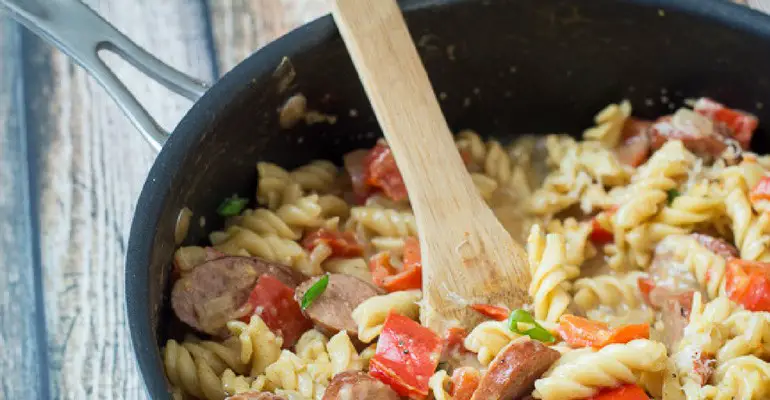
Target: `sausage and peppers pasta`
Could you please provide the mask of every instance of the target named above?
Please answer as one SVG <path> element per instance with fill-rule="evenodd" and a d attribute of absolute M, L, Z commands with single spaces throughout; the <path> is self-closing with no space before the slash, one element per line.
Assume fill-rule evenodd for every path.
<path fill-rule="evenodd" d="M 770 386 L 770 157 L 751 153 L 749 144 L 759 121 L 753 116 L 703 97 L 653 122 L 633 117 L 629 101 L 612 104 L 598 113 L 579 141 L 567 135 L 523 136 L 507 146 L 467 130 L 457 133 L 456 145 L 480 193 L 513 237 L 526 247 L 531 278 L 530 303 L 517 310 L 502 304 L 466 304 L 487 319 L 468 332 L 458 327 L 436 333 L 420 325 L 421 277 L 420 243 L 407 192 L 387 142 L 346 154 L 343 168 L 321 159 L 291 171 L 266 161 L 257 163 L 259 179 L 255 199 L 227 198 L 217 211 L 227 219 L 223 228 L 210 234 L 208 247 L 187 246 L 176 249 L 171 300 L 175 316 L 194 332 L 179 340 L 168 340 L 162 350 L 167 377 L 177 398 L 290 400 L 411 399 L 462 400 L 509 399 L 769 399 Z"/>

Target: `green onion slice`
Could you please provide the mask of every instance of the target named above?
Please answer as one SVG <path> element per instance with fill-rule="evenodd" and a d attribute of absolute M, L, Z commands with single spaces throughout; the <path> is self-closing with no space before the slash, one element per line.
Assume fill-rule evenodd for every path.
<path fill-rule="evenodd" d="M 675 189 L 671 189 L 667 191 L 667 201 L 669 205 L 671 205 L 675 198 L 679 196 L 681 194 Z"/>
<path fill-rule="evenodd" d="M 248 203 L 248 199 L 244 198 L 240 198 L 236 195 L 233 196 L 224 200 L 220 205 L 217 210 L 218 214 L 224 217 L 228 217 L 238 215 L 245 207 Z"/>
<path fill-rule="evenodd" d="M 308 308 L 316 298 L 322 294 L 326 289 L 328 285 L 329 281 L 329 275 L 327 274 L 322 277 L 317 281 L 306 291 L 302 297 L 301 302 L 301 308 L 304 310 Z"/>
<path fill-rule="evenodd" d="M 528 336 L 533 339 L 538 340 L 542 342 L 549 343 L 555 342 L 555 337 L 550 332 L 537 322 L 531 314 L 522 309 L 517 309 L 510 313 L 507 323 L 510 330 L 516 333 Z M 522 323 L 534 326 L 535 327 L 525 330 L 519 330 L 518 323 Z"/>

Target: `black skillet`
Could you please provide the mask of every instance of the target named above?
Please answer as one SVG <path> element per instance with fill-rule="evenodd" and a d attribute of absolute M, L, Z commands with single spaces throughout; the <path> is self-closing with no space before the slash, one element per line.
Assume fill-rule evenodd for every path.
<path fill-rule="evenodd" d="M 761 121 L 770 121 L 770 17 L 718 0 L 416 0 L 403 2 L 408 22 L 448 119 L 453 129 L 474 128 L 484 134 L 509 139 L 521 133 L 577 132 L 590 124 L 592 115 L 609 102 L 629 97 L 638 116 L 651 118 L 669 112 L 685 98 L 706 95 L 758 115 Z M 318 157 L 339 161 L 346 151 L 373 144 L 379 130 L 331 17 L 324 17 L 298 29 L 253 54 L 210 88 L 185 116 L 163 146 L 165 135 L 113 77 L 104 71 L 94 57 L 96 47 L 115 50 L 145 72 L 191 98 L 196 98 L 206 87 L 162 65 L 74 0 L 0 0 L 22 22 L 58 45 L 97 75 L 139 128 L 161 150 L 141 193 L 131 230 L 126 269 L 126 302 L 132 341 L 149 394 L 153 399 L 169 399 L 169 387 L 164 377 L 158 345 L 166 335 L 168 274 L 174 248 L 175 221 L 181 208 L 188 207 L 198 216 L 206 216 L 208 230 L 223 222 L 213 212 L 224 196 L 236 193 L 253 199 L 256 185 L 255 163 L 261 159 L 293 168 Z M 293 93 L 304 92 L 311 107 L 340 117 L 335 125 L 302 126 L 288 131 L 279 129 L 276 109 Z M 770 152 L 767 129 L 760 129 L 752 145 L 759 152 Z M 193 222 L 186 243 L 204 242 L 205 230 Z M 77 26 L 92 29 L 88 33 L 62 30 L 61 26 Z M 297 76 L 286 89 L 287 75 L 293 70 Z M 291 61 L 275 72 L 285 56 Z"/>

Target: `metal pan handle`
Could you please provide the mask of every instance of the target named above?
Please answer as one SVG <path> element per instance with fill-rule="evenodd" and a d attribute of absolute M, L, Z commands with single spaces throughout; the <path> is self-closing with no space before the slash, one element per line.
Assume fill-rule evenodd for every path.
<path fill-rule="evenodd" d="M 156 150 L 160 150 L 169 135 L 137 100 L 97 54 L 99 50 L 111 51 L 130 63 L 147 76 L 174 92 L 195 101 L 208 89 L 208 85 L 170 67 L 134 43 L 86 5 L 77 0 L 0 0 L 0 8 L 8 9 L 13 18 L 41 37 L 50 42 L 75 60 L 93 76 L 106 90 L 145 138 Z"/>

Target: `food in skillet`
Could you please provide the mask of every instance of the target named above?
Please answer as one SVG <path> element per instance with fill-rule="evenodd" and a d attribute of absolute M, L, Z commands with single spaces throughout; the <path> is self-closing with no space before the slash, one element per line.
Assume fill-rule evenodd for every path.
<path fill-rule="evenodd" d="M 405 187 L 386 142 L 347 154 L 342 170 L 327 161 L 314 161 L 291 172 L 268 162 L 257 163 L 259 178 L 255 209 L 247 199 L 227 198 L 218 211 L 228 219 L 224 229 L 210 233 L 210 247 L 180 247 L 175 254 L 172 304 L 176 317 L 197 332 L 180 341 L 168 340 L 163 350 L 166 373 L 177 397 L 207 399 L 408 399 L 465 400 L 500 399 L 761 399 L 770 394 L 770 259 L 770 157 L 750 153 L 749 144 L 758 122 L 755 117 L 705 98 L 651 122 L 631 117 L 631 106 L 627 101 L 604 108 L 579 142 L 566 135 L 524 136 L 507 147 L 469 131 L 459 132 L 455 141 L 480 192 L 513 236 L 526 244 L 532 278 L 529 306 L 511 311 L 505 304 L 475 304 L 467 299 L 452 299 L 460 306 L 472 308 L 487 319 L 469 332 L 456 328 L 435 333 L 419 324 L 421 276 L 420 246 Z"/>

